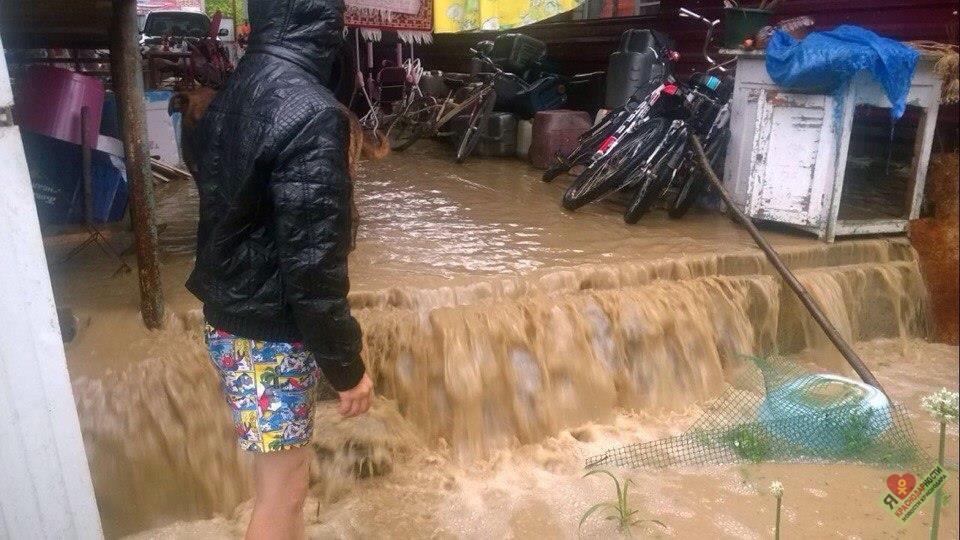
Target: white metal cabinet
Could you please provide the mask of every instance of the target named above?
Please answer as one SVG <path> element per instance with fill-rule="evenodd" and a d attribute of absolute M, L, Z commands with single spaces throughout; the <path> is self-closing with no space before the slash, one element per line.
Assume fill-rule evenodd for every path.
<path fill-rule="evenodd" d="M 766 72 L 764 52 L 760 51 L 722 51 L 738 57 L 734 90 L 731 100 L 731 137 L 725 165 L 724 182 L 735 203 L 753 218 L 781 222 L 807 230 L 832 243 L 834 236 L 904 232 L 910 219 L 918 218 L 939 105 L 940 80 L 933 71 L 934 60 L 922 55 L 912 79 L 907 104 L 921 107 L 924 114 L 917 136 L 906 218 L 897 219 L 839 220 L 838 215 L 855 108 L 859 103 L 889 108 L 889 102 L 879 85 L 865 72 L 858 73 L 838 99 L 828 95 L 789 93 L 778 87 Z"/>

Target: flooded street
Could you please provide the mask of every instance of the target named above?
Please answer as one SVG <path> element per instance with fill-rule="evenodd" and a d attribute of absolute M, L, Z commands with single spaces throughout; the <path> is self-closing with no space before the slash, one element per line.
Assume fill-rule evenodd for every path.
<path fill-rule="evenodd" d="M 622 223 L 619 202 L 602 202 L 572 213 L 560 210 L 559 200 L 571 177 L 562 177 L 549 184 L 540 181 L 541 172 L 515 159 L 475 158 L 461 165 L 453 164 L 447 146 L 426 142 L 377 162 L 362 162 L 354 185 L 361 218 L 357 250 L 351 255 L 351 278 L 354 291 L 375 290 L 394 286 L 433 287 L 462 283 L 484 276 L 528 275 L 540 271 L 586 264 L 606 264 L 673 257 L 697 253 L 723 253 L 755 248 L 750 238 L 718 213 L 703 213 L 689 220 L 669 220 L 664 213 L 656 213 L 632 227 Z M 193 255 L 196 217 L 196 192 L 178 184 L 158 186 L 158 205 L 162 223 L 161 248 L 167 255 Z M 778 245 L 813 245 L 809 238 L 773 233 L 772 237 Z"/>
<path fill-rule="evenodd" d="M 579 517 L 593 504 L 616 497 L 609 478 L 581 478 L 585 459 L 612 447 L 674 435 L 686 428 L 703 412 L 698 406 L 658 415 L 619 410 L 610 420 L 562 430 L 538 443 L 506 448 L 488 458 L 465 465 L 457 462 L 448 448 L 411 447 L 405 436 L 410 426 L 381 403 L 371 418 L 344 422 L 332 420 L 328 429 L 338 438 L 350 432 L 354 445 L 385 444 L 394 450 L 389 460 L 381 456 L 380 465 L 390 471 L 387 475 L 337 485 L 333 494 L 317 484 L 317 497 L 308 501 L 305 514 L 310 538 L 577 538 Z M 894 471 L 852 464 L 758 464 L 730 466 L 683 467 L 666 470 L 617 470 L 619 476 L 634 480 L 630 503 L 645 517 L 660 520 L 666 525 L 636 529 L 639 537 L 764 539 L 772 536 L 775 502 L 767 487 L 776 479 L 785 485 L 783 537 L 812 538 L 921 538 L 928 534 L 930 505 L 902 529 L 878 503 L 884 493 L 886 476 Z M 901 343 L 882 339 L 858 347 L 863 357 L 883 360 L 871 362 L 883 384 L 909 409 L 922 444 L 929 449 L 935 444 L 936 426 L 916 405 L 931 386 L 947 384 L 956 391 L 956 348 L 911 341 L 905 355 Z M 231 514 L 211 520 L 181 523 L 135 536 L 139 539 L 240 539 L 250 512 L 246 503 Z M 941 532 L 943 538 L 957 538 L 957 486 L 953 482 Z M 583 526 L 582 538 L 616 538 L 611 524 L 596 518 Z M 950 430 L 948 461 L 957 464 L 956 426 Z M 382 437 L 385 433 L 395 434 L 389 442 Z"/>
<path fill-rule="evenodd" d="M 567 179 L 542 184 L 538 172 L 515 160 L 476 159 L 457 167 L 444 146 L 422 143 L 405 153 L 362 164 L 356 183 L 361 222 L 358 246 L 350 259 L 351 305 L 364 330 L 364 358 L 381 396 L 370 416 L 342 421 L 328 405 L 320 409 L 315 437 L 313 497 L 307 506 L 311 538 L 443 538 L 576 537 L 581 512 L 613 494 L 608 480 L 582 478 L 584 459 L 615 446 L 681 433 L 724 388 L 739 355 L 781 353 L 830 371 L 851 374 L 743 231 L 719 213 L 702 212 L 677 222 L 656 211 L 634 227 L 623 225 L 617 203 L 602 203 L 568 214 L 557 204 Z M 93 250 L 51 270 L 58 304 L 71 307 L 78 320 L 78 337 L 65 348 L 105 531 L 112 538 L 144 531 L 141 538 L 233 538 L 242 535 L 248 514 L 247 458 L 234 449 L 232 426 L 200 336 L 200 304 L 182 288 L 192 264 L 197 195 L 190 185 L 158 185 L 163 280 L 168 307 L 166 328 L 150 333 L 139 320 L 135 274 L 112 275 L 117 265 Z M 785 484 L 785 537 L 916 537 L 929 523 L 929 506 L 902 531 L 878 504 L 889 472 L 856 465 L 760 465 L 684 470 L 622 472 L 636 480 L 633 498 L 642 515 L 665 522 L 646 531 L 664 537 L 768 538 L 772 529 L 772 498 L 764 492 L 773 478 Z M 768 235 L 845 336 L 853 340 L 890 393 L 910 411 L 924 448 L 933 447 L 935 426 L 918 411 L 918 397 L 942 386 L 957 389 L 958 348 L 925 343 L 927 300 L 913 250 L 900 239 L 859 240 L 827 245 L 801 235 L 774 232 Z M 954 478 L 944 520 L 944 537 L 957 537 L 957 486 Z M 599 518 L 583 527 L 585 537 L 610 537 L 614 532 Z M 957 463 L 956 426 L 950 431 L 949 459 Z M 118 231 L 111 236 L 118 245 L 130 240 Z M 50 247 L 51 262 L 64 247 Z"/>

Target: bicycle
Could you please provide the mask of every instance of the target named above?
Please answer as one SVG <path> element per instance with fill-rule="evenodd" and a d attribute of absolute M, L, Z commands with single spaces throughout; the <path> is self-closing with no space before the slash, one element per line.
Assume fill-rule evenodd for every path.
<path fill-rule="evenodd" d="M 702 190 L 702 178 L 689 164 L 688 134 L 692 132 L 702 136 L 710 147 L 712 157 L 717 163 L 729 137 L 727 130 L 729 111 L 726 104 L 730 96 L 717 93 L 718 88 L 728 90 L 733 84 L 708 75 L 694 76 L 687 85 L 676 82 L 670 75 L 632 109 L 629 102 L 625 112 L 617 110 L 611 124 L 601 124 L 581 139 L 581 144 L 571 155 L 545 174 L 545 180 L 579 162 L 588 164 L 565 192 L 562 203 L 567 210 L 574 210 L 614 192 L 637 188 L 624 216 L 625 222 L 635 223 L 663 193 L 669 190 L 677 194 L 670 202 L 670 213 L 676 217 L 683 215 Z M 709 21 L 686 9 L 680 13 L 699 18 L 709 24 L 705 43 L 710 44 L 713 28 L 719 21 Z M 707 56 L 714 69 L 724 69 Z M 590 148 L 597 148 L 589 158 L 584 158 Z M 598 145 L 599 134 L 610 132 Z"/>
<path fill-rule="evenodd" d="M 680 178 L 680 182 L 676 183 L 676 194 L 668 200 L 668 215 L 672 218 L 680 218 L 684 216 L 696 200 L 705 192 L 709 185 L 705 172 L 698 166 L 692 152 L 686 157 L 685 172 Z M 705 144 L 705 149 L 709 162 L 714 170 L 720 169 L 725 158 L 727 145 L 730 139 L 729 121 L 730 115 L 728 97 L 718 112 L 704 138 Z"/>
<path fill-rule="evenodd" d="M 636 105 L 628 105 L 626 115 L 620 120 L 614 120 L 613 130 L 595 146 L 586 166 L 564 193 L 562 204 L 567 210 L 575 210 L 610 194 L 633 186 L 641 179 L 634 175 L 635 168 L 643 163 L 654 141 L 662 141 L 671 124 L 667 119 L 677 114 L 683 97 L 672 77 L 668 76 L 667 80 L 660 84 Z M 597 131 L 588 142 L 595 140 Z"/>
<path fill-rule="evenodd" d="M 644 169 L 638 190 L 625 212 L 624 222 L 634 224 L 645 214 L 660 195 L 672 191 L 675 195 L 668 198 L 668 215 L 673 218 L 681 218 L 708 186 L 703 172 L 692 159 L 692 151 L 688 146 L 690 132 L 696 133 L 704 142 L 708 158 L 714 167 L 720 164 L 730 137 L 729 128 L 729 100 L 731 96 L 733 81 L 728 77 L 719 78 L 708 74 L 711 70 L 727 71 L 708 54 L 713 30 L 720 21 L 705 18 L 685 8 L 681 8 L 679 16 L 699 19 L 708 26 L 703 49 L 704 56 L 711 65 L 706 74 L 694 74 L 686 87 L 687 107 L 692 113 L 665 135 L 665 143 L 653 149 L 650 161 L 656 165 Z"/>
<path fill-rule="evenodd" d="M 704 91 L 710 91 L 710 87 L 700 87 L 698 76 L 695 76 L 685 91 L 688 109 L 692 111 L 687 118 L 674 120 L 669 130 L 664 133 L 662 142 L 652 149 L 644 167 L 636 168 L 627 174 L 639 174 L 640 178 L 636 182 L 638 188 L 624 215 L 624 222 L 635 224 L 661 195 L 672 189 L 677 193 L 668 204 L 668 213 L 673 217 L 682 217 L 702 191 L 703 183 L 702 172 L 691 159 L 692 155 L 688 142 L 690 132 L 701 136 L 712 152 L 711 156 L 715 164 L 729 137 L 729 95 L 711 96 Z M 715 88 L 723 83 L 717 78 L 712 76 L 704 80 Z"/>
<path fill-rule="evenodd" d="M 438 136 L 448 136 L 453 133 L 439 131 L 456 117 L 469 111 L 465 130 L 457 147 L 456 161 L 461 164 L 474 150 L 478 144 L 496 101 L 495 85 L 498 78 L 507 78 L 519 80 L 518 76 L 502 71 L 486 54 L 492 46 L 492 42 L 485 41 L 470 49 L 471 53 L 494 72 L 482 73 L 473 78 L 444 75 L 444 81 L 451 90 L 442 102 L 435 98 L 422 96 L 410 102 L 399 114 L 391 126 L 393 149 L 399 151 L 405 150 L 421 138 Z"/>
<path fill-rule="evenodd" d="M 630 98 L 624 106 L 610 110 L 599 122 L 579 138 L 577 146 L 567 156 L 557 155 L 555 164 L 544 172 L 541 179 L 546 182 L 550 182 L 560 175 L 567 172 L 577 165 L 588 163 L 604 140 L 613 133 L 626 121 L 630 121 L 636 119 L 630 115 L 640 103 L 650 98 L 651 94 L 659 89 L 670 77 L 670 64 L 679 58 L 679 54 L 663 45 L 659 49 L 652 46 L 647 48 L 658 62 L 657 68 L 650 71 L 656 75 Z"/>

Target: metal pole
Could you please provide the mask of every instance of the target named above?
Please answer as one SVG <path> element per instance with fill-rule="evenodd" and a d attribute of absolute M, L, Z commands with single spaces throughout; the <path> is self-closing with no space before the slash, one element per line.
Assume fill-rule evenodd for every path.
<path fill-rule="evenodd" d="M 768 260 L 795 293 L 817 323 L 863 381 L 886 394 L 879 382 L 862 360 L 839 333 L 804 287 L 787 267 L 774 249 L 761 234 L 751 220 L 733 203 L 731 198 L 712 169 L 699 139 L 696 135 L 690 134 L 690 139 L 702 169 L 710 182 L 733 213 L 739 223 L 745 227 L 756 243 L 765 254 Z"/>
<path fill-rule="evenodd" d="M 137 259 L 140 294 L 140 308 L 144 324 L 151 329 L 159 328 L 162 324 L 164 313 L 164 304 L 159 271 L 153 181 L 148 144 L 140 51 L 136 40 L 138 33 L 136 0 L 115 0 L 111 24 L 112 44 L 111 49 L 113 84 L 118 100 L 121 118 L 127 175 L 130 183 L 131 212 Z"/>
<path fill-rule="evenodd" d="M 92 155 L 91 150 L 87 136 L 87 127 L 89 119 L 89 110 L 87 106 L 81 107 L 80 122 L 81 160 L 82 164 L 81 167 L 84 196 L 84 218 L 85 224 L 90 228 L 93 224 L 92 177 Z"/>

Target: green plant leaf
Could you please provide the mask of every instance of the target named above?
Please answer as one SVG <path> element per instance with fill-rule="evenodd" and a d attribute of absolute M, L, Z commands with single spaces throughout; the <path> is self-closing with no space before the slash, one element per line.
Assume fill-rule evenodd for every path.
<path fill-rule="evenodd" d="M 623 484 L 623 489 L 620 498 L 620 505 L 619 512 L 622 522 L 629 520 L 628 495 L 628 489 L 631 483 L 631 479 L 626 479 Z"/>
<path fill-rule="evenodd" d="M 588 509 L 583 515 L 579 523 L 578 530 L 582 528 L 583 525 L 590 516 L 598 510 L 602 508 L 610 508 L 616 511 L 616 507 L 613 503 L 607 502 L 602 502 L 596 504 Z"/>

